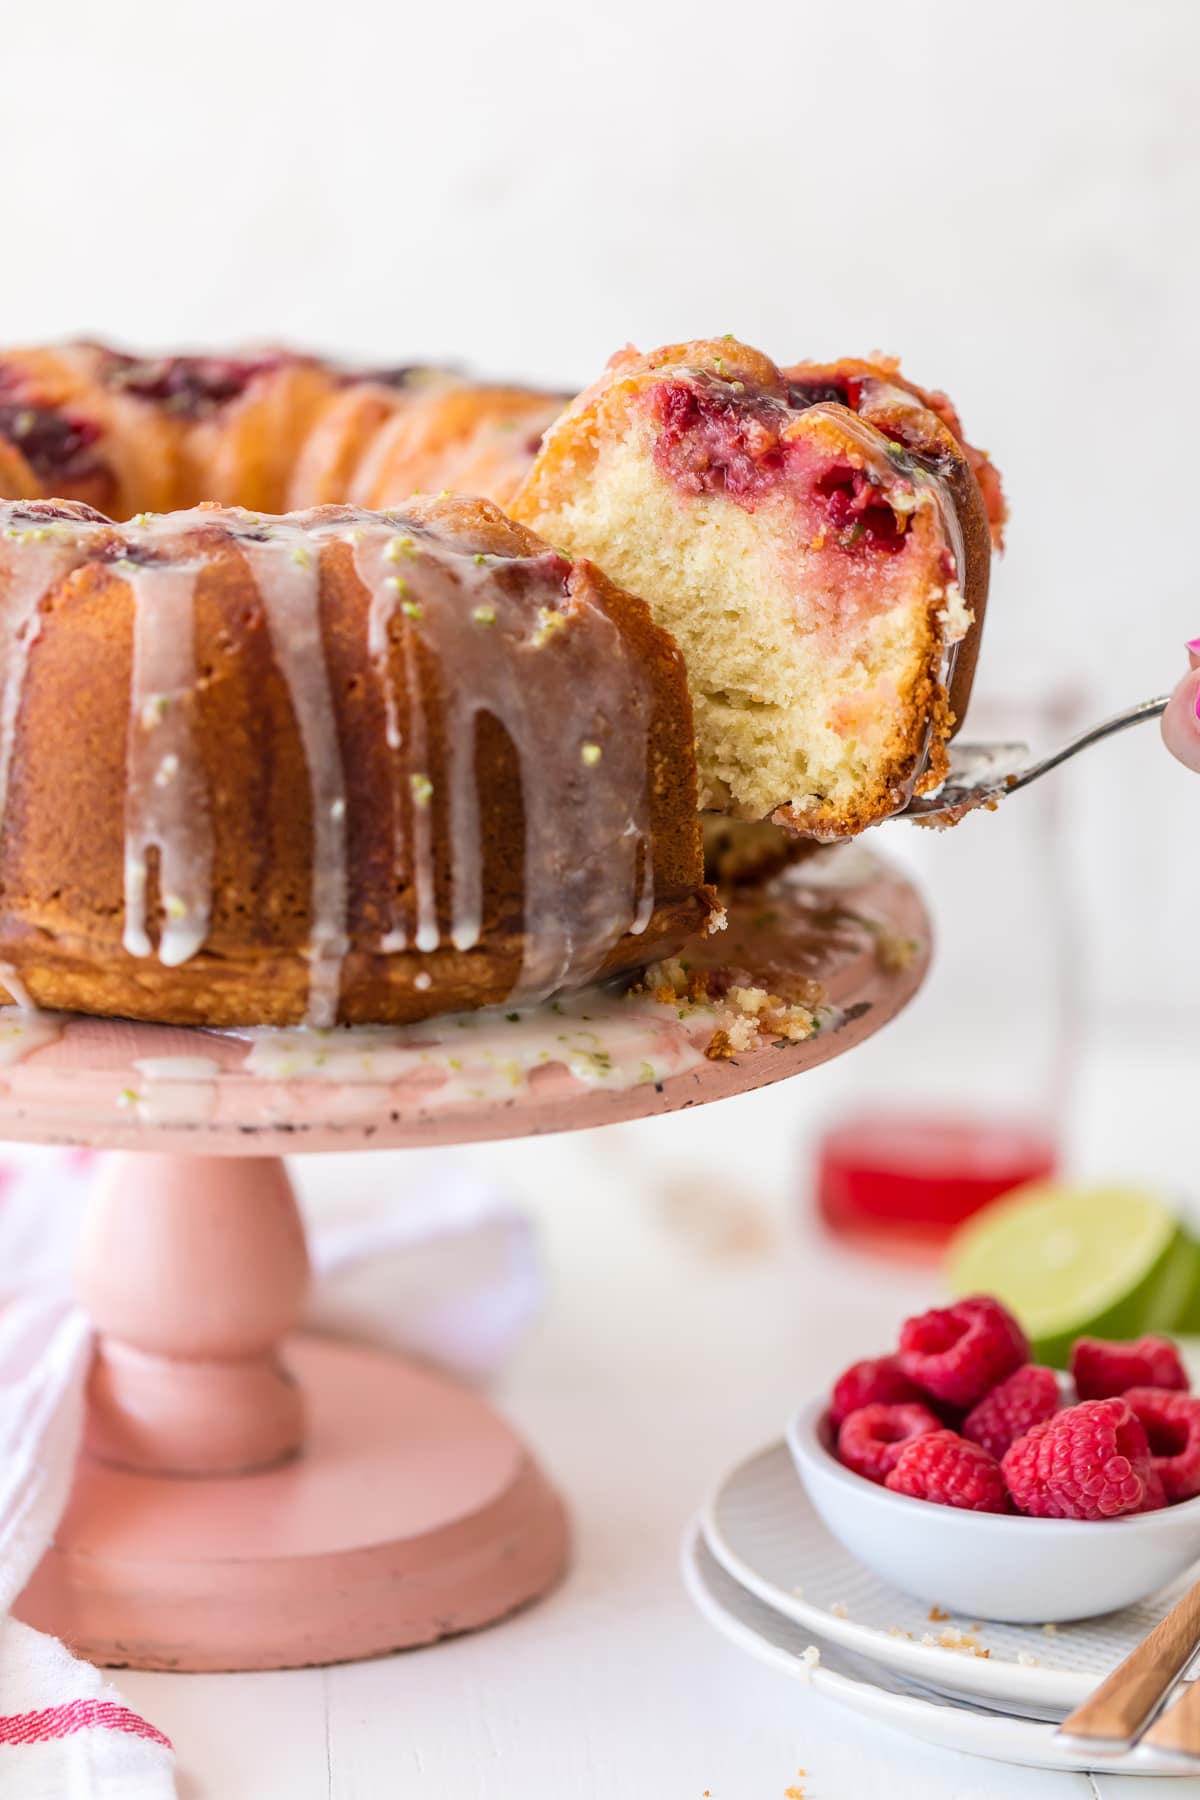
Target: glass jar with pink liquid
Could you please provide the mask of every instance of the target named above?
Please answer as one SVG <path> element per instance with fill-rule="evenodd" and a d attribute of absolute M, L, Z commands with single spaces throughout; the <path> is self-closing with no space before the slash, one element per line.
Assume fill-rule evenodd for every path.
<path fill-rule="evenodd" d="M 1013 796 L 993 813 L 968 817 L 950 832 L 893 823 L 867 840 L 915 878 L 934 922 L 934 958 L 925 986 L 905 1015 L 830 1071 L 827 1123 L 816 1139 L 811 1194 L 827 1229 L 865 1247 L 918 1257 L 935 1253 L 962 1219 L 1011 1188 L 1055 1172 L 1076 1059 L 1081 971 L 1079 915 L 1070 839 L 1069 774 L 1063 772 Z M 1077 727 L 1078 705 L 1062 698 L 1039 706 L 981 702 L 973 707 L 966 736 L 1050 745 Z"/>

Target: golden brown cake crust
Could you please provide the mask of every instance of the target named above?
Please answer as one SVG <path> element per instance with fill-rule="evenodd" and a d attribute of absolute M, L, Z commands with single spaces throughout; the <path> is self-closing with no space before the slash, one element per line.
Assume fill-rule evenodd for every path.
<path fill-rule="evenodd" d="M 404 1021 L 505 1000 L 520 982 L 523 957 L 567 916 L 579 939 L 562 950 L 561 985 L 632 970 L 695 932 L 709 915 L 696 818 L 691 714 L 682 660 L 641 604 L 583 561 L 572 565 L 485 501 L 418 501 L 386 520 L 340 507 L 275 521 L 216 508 L 119 527 L 76 506 L 0 506 L 0 602 L 10 618 L 18 584 L 48 578 L 38 598 L 24 678 L 13 690 L 14 643 L 1 660 L 15 700 L 0 869 L 0 958 L 38 1006 L 189 1024 L 290 1024 L 312 1015 L 318 802 L 344 831 L 344 955 L 333 955 L 335 1016 L 343 1022 Z M 195 953 L 171 967 L 162 960 L 170 920 L 170 835 L 145 858 L 148 955 L 130 954 L 130 852 L 159 798 L 131 819 L 131 756 L 154 743 L 155 706 L 131 706 L 141 609 L 180 568 L 190 571 L 196 683 L 171 718 L 187 720 L 196 766 L 159 756 L 156 777 L 197 781 L 204 831 L 186 810 L 174 827 L 174 861 L 185 885 L 203 851 L 211 856 L 211 917 Z M 309 573 L 336 730 L 336 768 L 317 769 L 303 739 L 303 694 L 287 679 L 272 626 L 297 627 L 296 597 Z M 521 864 L 528 806 L 550 809 L 529 840 L 542 855 L 590 814 L 601 822 L 574 891 L 560 870 Z M 452 843 L 452 804 L 478 796 L 479 915 L 470 944 L 470 856 Z M 610 874 L 621 847 L 603 836 L 627 825 L 645 835 L 622 880 Z M 463 706 L 479 698 L 472 781 L 461 765 Z M 601 665 L 617 667 L 592 706 L 577 697 Z M 531 883 L 541 882 L 541 915 L 553 888 L 560 912 L 531 918 Z M 416 948 L 421 912 L 436 923 L 437 947 Z M 549 741 L 562 746 L 559 768 L 534 765 Z M 377 577 L 401 581 L 382 615 Z M 593 889 L 612 903 L 604 919 L 587 910 Z M 588 832 L 580 829 L 567 847 L 586 857 Z M 645 795 L 629 776 L 644 755 Z M 640 889 L 651 858 L 652 895 Z"/>
<path fill-rule="evenodd" d="M 179 510 L 210 501 L 274 514 L 337 502 L 377 509 L 402 502 L 415 492 L 451 489 L 507 503 L 567 396 L 498 383 L 468 382 L 451 371 L 415 368 L 373 372 L 345 368 L 321 358 L 282 350 L 140 358 L 97 344 L 79 343 L 53 348 L 16 349 L 0 354 L 0 497 L 77 500 L 119 520 L 138 512 Z"/>

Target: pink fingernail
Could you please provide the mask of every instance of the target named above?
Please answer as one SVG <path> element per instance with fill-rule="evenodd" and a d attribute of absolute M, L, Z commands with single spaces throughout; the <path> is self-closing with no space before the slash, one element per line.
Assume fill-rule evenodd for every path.
<path fill-rule="evenodd" d="M 1200 722 L 1200 688 L 1198 688 L 1194 701 L 1193 712 L 1199 724 Z"/>
<path fill-rule="evenodd" d="M 1189 654 L 1200 656 L 1200 636 L 1186 642 L 1185 647 Z"/>

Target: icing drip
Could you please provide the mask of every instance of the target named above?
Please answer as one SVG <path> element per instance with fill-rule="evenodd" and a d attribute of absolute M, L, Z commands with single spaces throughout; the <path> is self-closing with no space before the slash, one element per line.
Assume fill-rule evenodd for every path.
<path fill-rule="evenodd" d="M 575 588 L 568 611 L 590 615 L 588 630 L 574 634 L 574 657 L 558 677 L 577 700 L 566 730 L 529 699 L 539 684 L 532 658 L 557 653 L 555 639 L 543 642 L 544 624 L 515 654 L 495 659 L 495 678 L 508 685 L 517 724 L 500 714 L 520 753 L 526 832 L 525 872 L 526 954 L 516 993 L 521 998 L 543 998 L 568 982 L 575 985 L 595 978 L 609 950 L 627 930 L 644 931 L 654 908 L 648 780 L 648 737 L 652 702 L 647 673 L 619 629 L 583 583 Z"/>
<path fill-rule="evenodd" d="M 240 540 L 264 606 L 277 665 L 286 682 L 309 769 L 312 816 L 312 920 L 307 954 L 311 965 L 308 1023 L 324 1027 L 336 1021 L 342 966 L 349 946 L 347 934 L 346 801 L 344 774 L 328 669 L 321 634 L 319 546 L 301 529 L 275 522 L 266 541 Z"/>
<path fill-rule="evenodd" d="M 211 919 L 213 838 L 205 777 L 197 756 L 190 714 L 196 680 L 193 600 L 199 565 L 185 564 L 125 566 L 122 571 L 134 599 L 134 644 L 127 760 L 124 869 L 125 908 L 124 947 L 132 955 L 145 958 L 153 952 L 147 926 L 148 853 L 155 848 L 159 858 L 158 886 L 163 919 L 157 954 L 163 965 L 174 968 L 193 957 L 206 940 Z"/>
<path fill-rule="evenodd" d="M 478 721 L 486 714 L 498 722 L 514 747 L 520 768 L 525 824 L 525 961 L 515 993 L 531 1000 L 592 977 L 625 930 L 644 931 L 655 909 L 646 768 L 650 697 L 646 675 L 584 583 L 565 605 L 563 581 L 568 565 L 552 551 L 532 558 L 469 554 L 392 514 L 386 541 L 375 527 L 352 534 L 356 569 L 370 596 L 368 638 L 401 771 L 409 786 L 411 882 L 415 899 L 415 948 L 427 953 L 439 946 L 433 829 L 436 807 L 443 805 L 449 842 L 452 944 L 465 952 L 478 942 L 483 928 L 483 865 L 476 758 Z M 439 670 L 438 694 L 444 720 L 446 793 L 434 794 L 425 699 L 426 665 Z M 539 705 L 540 659 L 561 656 L 568 666 L 558 673 L 580 700 L 564 731 L 561 714 Z M 409 713 L 403 744 L 389 664 L 389 647 L 400 630 Z"/>
<path fill-rule="evenodd" d="M 401 736 L 396 691 L 390 673 L 389 659 L 392 621 L 399 596 L 395 569 L 388 565 L 397 561 L 402 553 L 400 534 L 392 534 L 384 544 L 374 535 L 368 540 L 358 531 L 350 534 L 355 550 L 356 571 L 369 595 L 368 630 L 368 648 L 380 685 L 385 711 L 385 741 L 393 754 L 401 748 Z M 392 927 L 381 937 L 381 949 L 386 954 L 405 950 L 408 940 L 403 923 L 394 910 Z"/>
<path fill-rule="evenodd" d="M 437 557 L 430 572 L 441 590 L 436 614 L 443 664 L 454 672 L 444 684 L 455 941 L 472 943 L 480 930 L 482 871 L 475 764 L 477 722 L 484 713 L 498 720 L 515 748 L 520 768 L 524 816 L 525 955 L 515 994 L 532 1000 L 592 977 L 639 912 L 635 878 L 639 841 L 649 841 L 646 763 L 650 700 L 645 674 L 584 582 L 564 605 L 564 561 L 552 553 L 519 562 L 523 580 L 511 596 L 504 571 L 515 566 L 496 557 L 481 565 L 462 558 L 454 571 Z M 567 718 L 537 702 L 545 681 L 560 681 L 578 700 Z M 545 601 L 531 616 L 529 588 Z M 479 622 L 480 602 L 490 622 Z"/>
<path fill-rule="evenodd" d="M 414 535 L 389 524 L 386 540 L 375 533 L 352 532 L 356 572 L 369 594 L 368 646 L 384 700 L 386 741 L 394 753 L 402 744 L 396 688 L 391 674 L 390 655 L 395 617 L 409 590 L 408 575 L 417 552 Z M 428 773 L 428 738 L 419 661 L 412 633 L 403 633 L 402 645 L 409 710 L 408 752 L 409 790 L 407 801 L 411 814 L 412 875 L 416 907 L 415 948 L 426 953 L 437 949 L 439 942 L 433 849 L 432 785 Z M 455 853 L 455 918 L 451 936 L 457 948 L 466 949 L 478 940 L 479 927 L 463 935 L 459 925 L 457 881 L 460 859 Z M 385 953 L 408 947 L 408 933 L 398 915 L 380 943 Z M 397 842 L 393 848 L 399 861 L 398 823 L 406 800 L 396 794 Z M 419 602 L 408 600 L 409 614 L 419 611 Z"/>
<path fill-rule="evenodd" d="M 467 950 L 478 942 L 482 928 L 482 857 L 481 852 L 478 785 L 475 776 L 476 732 L 479 710 L 464 697 L 449 750 L 451 799 L 450 826 L 453 879 L 453 911 L 451 936 L 456 949 Z"/>
<path fill-rule="evenodd" d="M 440 940 L 436 903 L 431 782 L 428 773 L 428 732 L 424 709 L 421 673 L 412 631 L 404 633 L 404 656 L 409 705 L 409 745 L 412 861 L 416 903 L 415 947 L 424 954 L 436 950 Z"/>
<path fill-rule="evenodd" d="M 647 830 L 644 835 L 638 834 L 638 843 L 641 853 L 641 868 L 637 906 L 630 930 L 635 936 L 644 933 L 653 915 L 655 902 L 652 840 Z"/>

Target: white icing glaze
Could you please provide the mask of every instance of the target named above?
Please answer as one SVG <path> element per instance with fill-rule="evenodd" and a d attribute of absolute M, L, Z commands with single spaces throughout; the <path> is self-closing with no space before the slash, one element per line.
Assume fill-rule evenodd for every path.
<path fill-rule="evenodd" d="M 311 969 L 308 1014 L 309 1023 L 325 1027 L 336 1020 L 342 967 L 347 950 L 346 793 L 338 731 L 320 624 L 319 545 L 295 524 L 272 522 L 272 535 L 262 543 L 245 537 L 240 544 L 256 581 L 267 618 L 276 663 L 286 682 L 308 765 L 312 816 L 312 914 L 308 953 Z"/>
<path fill-rule="evenodd" d="M 138 1087 L 124 1090 L 118 1103 L 133 1108 L 140 1121 L 152 1126 L 195 1125 L 210 1117 L 216 1106 L 216 1081 L 221 1066 L 213 1059 L 197 1055 L 136 1058 L 133 1064 L 141 1079 Z"/>
<path fill-rule="evenodd" d="M 196 750 L 191 717 L 196 676 L 193 594 L 200 567 L 195 561 L 157 565 L 122 564 L 120 572 L 132 591 L 134 607 L 134 642 L 128 734 L 124 864 L 125 876 L 124 948 L 136 957 L 152 954 L 146 910 L 149 851 L 158 852 L 158 886 L 163 918 L 157 953 L 164 966 L 176 967 L 190 959 L 205 942 L 211 920 L 213 839 L 206 780 Z"/>
<path fill-rule="evenodd" d="M 384 954 L 413 946 L 426 954 L 441 944 L 434 823 L 444 819 L 448 842 L 449 942 L 466 954 L 481 940 L 484 878 L 476 756 L 479 719 L 494 718 L 512 747 L 519 770 L 524 818 L 524 917 L 504 922 L 523 937 L 524 963 L 513 993 L 530 1001 L 593 978 L 625 931 L 644 931 L 654 911 L 647 757 L 653 695 L 650 678 L 585 575 L 564 586 L 569 565 L 552 551 L 525 558 L 490 555 L 453 541 L 435 524 L 338 508 L 265 520 L 237 508 L 142 516 L 130 527 L 72 518 L 21 531 L 20 554 L 4 561 L 7 582 L 0 622 L 4 685 L 0 708 L 0 802 L 40 598 L 61 575 L 102 552 L 133 590 L 135 629 L 128 749 L 124 946 L 138 957 L 152 952 L 146 910 L 148 853 L 158 854 L 164 918 L 158 954 L 171 967 L 188 960 L 204 943 L 211 917 L 213 845 L 208 793 L 190 726 L 195 669 L 193 604 L 202 540 L 232 542 L 245 557 L 263 606 L 276 664 L 287 688 L 308 767 L 313 825 L 309 1024 L 334 1023 L 348 941 L 345 774 L 320 621 L 320 558 L 330 539 L 347 540 L 368 598 L 367 643 L 381 689 L 395 789 L 397 895 L 411 893 L 412 920 L 395 913 L 380 941 Z M 437 686 L 446 793 L 434 793 L 427 688 Z M 403 670 L 403 723 L 396 664 Z M 132 556 L 117 559 L 125 534 Z"/>
<path fill-rule="evenodd" d="M 702 1065 L 705 1057 L 694 1040 L 711 1035 L 711 1017 L 698 1008 L 702 1030 L 690 1029 L 675 1007 L 662 1005 L 645 996 L 621 996 L 605 990 L 590 990 L 537 1006 L 447 1015 L 418 1025 L 341 1028 L 330 1031 L 264 1029 L 226 1034 L 249 1042 L 245 1069 L 271 1081 L 312 1081 L 349 1086 L 421 1081 L 421 1105 L 439 1107 L 510 1097 L 539 1072 L 558 1065 L 580 1083 L 616 1091 L 664 1079 Z"/>
<path fill-rule="evenodd" d="M 214 1059 L 200 1055 L 177 1055 L 135 1059 L 133 1066 L 149 1081 L 172 1081 L 195 1082 L 215 1079 L 220 1069 L 220 1064 Z"/>
<path fill-rule="evenodd" d="M 426 664 L 436 669 L 445 743 L 451 906 L 449 937 L 456 949 L 466 952 L 479 941 L 483 922 L 483 865 L 476 758 L 478 721 L 486 713 L 501 725 L 518 755 L 525 817 L 525 962 L 515 993 L 533 999 L 594 974 L 625 930 L 644 931 L 654 910 L 646 763 L 650 695 L 647 679 L 619 632 L 585 588 L 563 607 L 563 560 L 552 553 L 529 557 L 503 557 L 457 549 L 396 514 L 385 538 L 377 525 L 350 533 L 357 572 L 370 596 L 368 643 L 383 690 L 390 745 L 402 747 L 390 652 L 399 634 L 409 715 L 401 771 L 407 770 L 411 865 L 417 950 L 432 951 L 442 939 L 436 907 L 434 812 L 425 696 Z M 571 690 L 580 697 L 575 719 L 538 700 L 543 674 L 533 659 L 557 654 L 556 640 L 565 625 L 573 662 Z M 545 592 L 546 604 L 531 618 L 529 587 Z M 590 767 L 582 758 L 585 744 L 601 752 Z M 405 942 L 400 920 L 390 937 Z"/>
<path fill-rule="evenodd" d="M 404 663 L 409 705 L 408 763 L 409 767 L 410 838 L 413 881 L 416 903 L 415 949 L 427 953 L 437 949 L 440 941 L 436 902 L 432 799 L 432 784 L 429 777 L 429 736 L 426 718 L 422 675 L 414 633 L 404 632 Z M 473 853 L 477 861 L 479 853 L 477 842 Z"/>
<path fill-rule="evenodd" d="M 639 891 L 635 913 L 629 930 L 635 935 L 643 934 L 653 916 L 655 905 L 654 879 L 651 838 L 648 833 L 643 837 L 639 837 L 639 841 L 644 847 L 639 878 Z"/>

